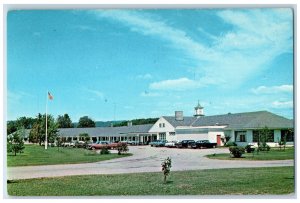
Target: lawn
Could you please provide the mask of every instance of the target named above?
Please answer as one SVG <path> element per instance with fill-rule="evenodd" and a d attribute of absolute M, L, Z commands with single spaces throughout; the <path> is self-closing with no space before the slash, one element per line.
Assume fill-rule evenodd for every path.
<path fill-rule="evenodd" d="M 229 152 L 229 150 L 228 149 L 228 153 L 206 155 L 206 157 L 213 159 L 228 160 L 281 160 L 294 159 L 294 148 L 286 148 L 285 151 L 277 149 L 272 149 L 268 152 L 264 151 L 260 151 L 258 155 L 257 152 L 251 153 L 246 153 L 242 155 L 242 158 L 233 158 Z"/>
<path fill-rule="evenodd" d="M 253 168 L 219 169 L 188 171 L 172 172 L 166 184 L 163 181 L 163 177 L 162 173 L 144 173 L 130 174 L 108 175 L 95 175 L 71 176 L 52 178 L 47 178 L 20 180 L 9 181 L 7 185 L 9 195 L 14 196 L 128 196 L 169 195 L 263 195 L 286 194 L 294 193 L 294 167 L 273 167 L 271 168 Z"/>
<path fill-rule="evenodd" d="M 49 147 L 46 151 L 43 146 L 33 145 L 25 145 L 24 153 L 20 154 L 14 155 L 10 153 L 7 154 L 7 163 L 8 167 L 20 166 L 41 165 L 67 164 L 84 163 L 94 162 L 107 160 L 117 158 L 129 156 L 133 154 L 127 154 L 121 155 L 115 154 L 102 155 L 98 154 L 93 151 L 88 150 L 80 148 L 60 148 L 58 152 L 58 147 Z"/>

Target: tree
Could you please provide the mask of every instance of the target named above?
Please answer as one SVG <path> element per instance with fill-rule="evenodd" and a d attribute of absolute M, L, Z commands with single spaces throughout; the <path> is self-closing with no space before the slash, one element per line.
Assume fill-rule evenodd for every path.
<path fill-rule="evenodd" d="M 68 114 L 64 114 L 63 116 L 61 115 L 58 116 L 57 120 L 58 128 L 73 128 L 73 125 L 71 120 Z"/>
<path fill-rule="evenodd" d="M 35 119 L 30 117 L 27 117 L 23 116 L 23 117 L 18 118 L 16 122 L 17 127 L 20 128 L 31 129 L 35 121 Z"/>
<path fill-rule="evenodd" d="M 169 157 L 163 161 L 161 165 L 162 165 L 162 169 L 164 176 L 164 183 L 166 183 L 167 177 L 170 173 L 171 165 L 172 167 L 171 162 L 171 158 Z"/>
<path fill-rule="evenodd" d="M 7 152 L 13 152 L 16 157 L 17 153 L 22 153 L 24 149 L 25 148 L 22 134 L 22 130 L 18 130 L 11 135 L 7 137 Z"/>
<path fill-rule="evenodd" d="M 35 143 L 39 143 L 40 146 L 44 141 L 45 143 L 46 131 L 46 114 L 42 115 L 39 113 L 34 124 L 33 123 L 33 127 L 30 132 L 29 137 L 29 141 Z M 57 131 L 58 133 L 57 127 L 57 123 L 55 123 L 55 121 L 52 115 L 47 115 L 47 135 L 48 143 L 54 143 L 55 139 L 56 141 Z"/>
<path fill-rule="evenodd" d="M 80 139 L 83 141 L 84 141 L 84 148 L 88 147 L 87 146 L 87 142 L 90 141 L 90 137 L 88 133 L 83 133 L 79 134 Z"/>
<path fill-rule="evenodd" d="M 9 135 L 17 131 L 17 126 L 16 121 L 8 121 L 7 124 L 7 135 Z"/>
<path fill-rule="evenodd" d="M 58 148 L 58 152 L 60 147 L 61 147 L 62 143 L 62 137 L 58 136 L 56 138 L 56 145 Z"/>
<path fill-rule="evenodd" d="M 78 128 L 89 127 L 95 127 L 95 122 L 87 116 L 84 116 L 80 118 L 79 121 L 77 128 L 78 126 Z"/>
<path fill-rule="evenodd" d="M 35 120 L 34 118 L 28 117 L 22 116 L 24 117 L 21 117 L 14 121 L 8 121 L 7 124 L 7 135 L 9 135 L 17 131 L 17 130 L 22 128 L 27 129 L 31 129 Z"/>

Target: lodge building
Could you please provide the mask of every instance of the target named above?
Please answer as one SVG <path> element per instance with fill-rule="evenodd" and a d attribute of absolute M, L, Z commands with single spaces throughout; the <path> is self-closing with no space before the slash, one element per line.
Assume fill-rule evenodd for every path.
<path fill-rule="evenodd" d="M 287 135 L 287 145 L 294 145 L 294 134 L 289 130 L 294 128 L 294 121 L 267 111 L 261 111 L 241 113 L 230 113 L 222 115 L 206 116 L 204 114 L 203 108 L 199 103 L 195 108 L 195 112 L 194 116 L 184 116 L 182 111 L 175 111 L 175 116 L 163 116 L 159 118 L 155 124 L 139 125 L 133 125 L 130 121 L 127 126 L 117 127 L 76 128 L 67 128 L 59 129 L 59 135 L 65 139 L 63 140 L 74 141 L 80 140 L 80 134 L 87 133 L 91 138 L 93 142 L 100 141 L 118 142 L 119 141 L 133 141 L 142 144 L 147 144 L 151 141 L 159 139 L 171 141 L 188 139 L 197 140 L 210 140 L 210 142 L 215 142 L 220 146 L 224 145 L 226 138 L 230 141 L 235 142 L 242 147 L 250 143 L 258 143 L 258 130 L 267 127 L 271 133 L 268 137 L 267 143 L 271 146 L 277 146 L 279 141 L 282 140 L 285 135 Z"/>

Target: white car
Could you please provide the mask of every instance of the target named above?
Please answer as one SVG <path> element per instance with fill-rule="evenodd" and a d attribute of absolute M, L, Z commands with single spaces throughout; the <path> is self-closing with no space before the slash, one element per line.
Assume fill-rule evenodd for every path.
<path fill-rule="evenodd" d="M 165 142 L 165 147 L 173 148 L 176 147 L 175 144 L 176 143 L 179 141 L 171 141 L 166 143 Z"/>

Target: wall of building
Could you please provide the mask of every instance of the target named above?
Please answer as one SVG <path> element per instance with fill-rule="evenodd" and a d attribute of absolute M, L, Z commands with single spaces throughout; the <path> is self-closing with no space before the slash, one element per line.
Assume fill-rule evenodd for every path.
<path fill-rule="evenodd" d="M 223 146 L 224 144 L 223 140 L 222 142 L 222 137 L 224 141 L 225 137 L 225 135 L 224 131 L 212 131 L 214 132 L 209 132 L 208 135 L 208 140 L 213 143 L 217 143 L 217 135 L 221 135 L 221 145 L 219 146 Z"/>
<path fill-rule="evenodd" d="M 175 132 L 175 128 L 166 120 L 162 117 L 160 118 L 159 118 L 157 122 L 153 125 L 149 131 L 149 133 L 156 134 L 157 134 L 157 139 L 160 139 L 160 133 L 165 133 L 166 140 L 170 141 L 174 141 L 177 140 L 177 136 L 175 135 L 171 135 L 170 136 L 170 132 L 171 134 Z"/>
<path fill-rule="evenodd" d="M 209 138 L 209 134 L 205 133 L 201 134 L 177 134 L 177 137 L 179 141 L 182 140 L 196 140 L 194 141 L 201 140 L 209 140 L 210 136 Z"/>

